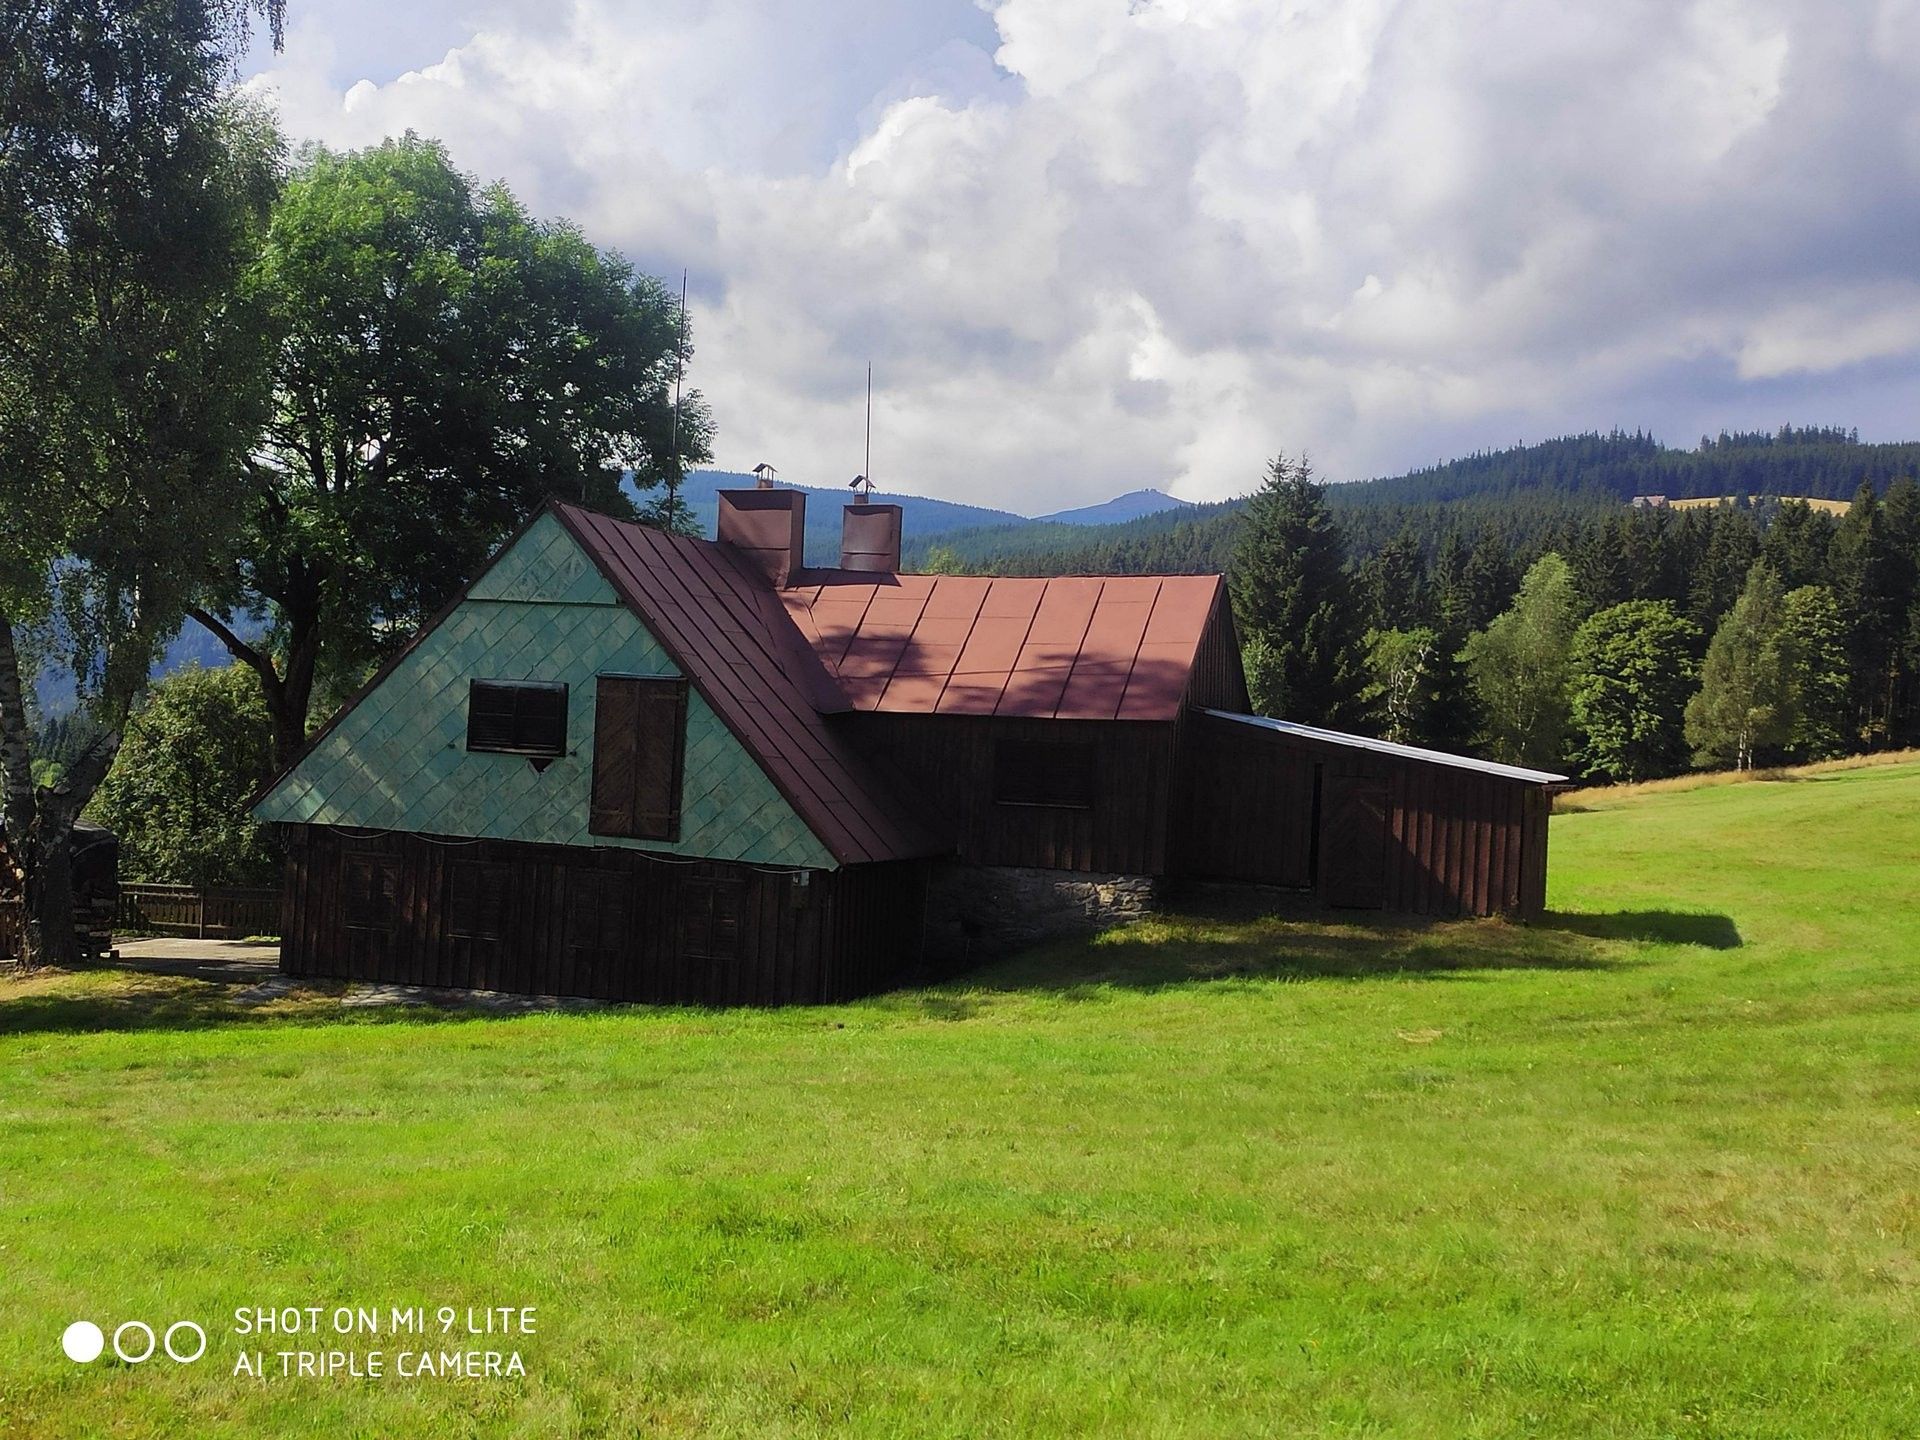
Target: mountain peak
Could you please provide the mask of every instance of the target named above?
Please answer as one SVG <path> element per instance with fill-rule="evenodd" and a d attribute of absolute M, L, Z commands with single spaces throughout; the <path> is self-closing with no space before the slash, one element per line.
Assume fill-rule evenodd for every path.
<path fill-rule="evenodd" d="M 1036 517 L 1039 521 L 1078 525 L 1098 525 L 1122 522 L 1171 509 L 1187 507 L 1193 503 L 1176 498 L 1154 488 L 1142 488 L 1115 497 L 1099 504 L 1056 512 Z"/>

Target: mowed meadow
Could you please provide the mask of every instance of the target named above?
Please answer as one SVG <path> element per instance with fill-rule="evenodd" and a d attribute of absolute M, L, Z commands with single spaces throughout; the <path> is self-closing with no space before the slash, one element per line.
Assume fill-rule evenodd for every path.
<path fill-rule="evenodd" d="M 1558 1436 L 1911 1435 L 1920 1397 L 1920 764 L 1643 796 L 1554 820 L 1550 920 L 1406 927 L 1306 919 L 1168 919 L 1019 958 L 958 983 L 834 1008 L 735 1013 L 617 1009 L 517 1016 L 343 1008 L 325 993 L 244 1010 L 213 985 L 97 972 L 0 981 L 0 1432 L 9 1436 L 1248 1435 Z M 524 1379 L 236 1379 L 236 1306 L 538 1306 L 537 1332 L 517 1341 Z M 78 1319 L 198 1319 L 212 1339 L 199 1364 L 68 1362 L 59 1335 Z M 410 1348 L 383 1335 L 342 1348 Z"/>

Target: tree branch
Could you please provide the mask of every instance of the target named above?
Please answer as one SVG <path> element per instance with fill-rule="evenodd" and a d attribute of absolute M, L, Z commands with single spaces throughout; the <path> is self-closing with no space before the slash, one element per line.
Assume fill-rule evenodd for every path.
<path fill-rule="evenodd" d="M 216 636 L 236 659 L 246 664 L 259 675 L 262 685 L 271 693 L 278 691 L 283 682 L 274 665 L 270 655 L 244 641 L 226 624 L 210 612 L 200 607 L 189 607 L 187 614 Z"/>

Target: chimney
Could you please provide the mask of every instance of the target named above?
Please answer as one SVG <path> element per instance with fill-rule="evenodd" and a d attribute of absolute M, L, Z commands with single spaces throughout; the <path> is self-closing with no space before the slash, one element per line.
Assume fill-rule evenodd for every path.
<path fill-rule="evenodd" d="M 769 578 L 775 588 L 785 588 L 804 566 L 805 493 L 794 489 L 760 488 L 749 490 L 723 490 L 718 493 L 718 536 Z"/>
<path fill-rule="evenodd" d="M 901 557 L 902 507 L 897 504 L 869 504 L 861 500 L 844 507 L 843 530 L 840 566 L 843 570 L 892 574 L 898 571 Z"/>

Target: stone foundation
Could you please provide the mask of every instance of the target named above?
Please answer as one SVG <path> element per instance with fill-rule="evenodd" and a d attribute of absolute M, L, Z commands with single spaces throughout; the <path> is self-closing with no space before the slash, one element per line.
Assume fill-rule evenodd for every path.
<path fill-rule="evenodd" d="M 1162 885 L 1155 877 L 1017 867 L 990 867 L 949 864 L 936 867 L 929 883 L 926 923 L 926 951 L 930 963 L 947 970 L 987 962 L 1050 939 L 1092 932 L 1147 916 L 1158 908 Z"/>

